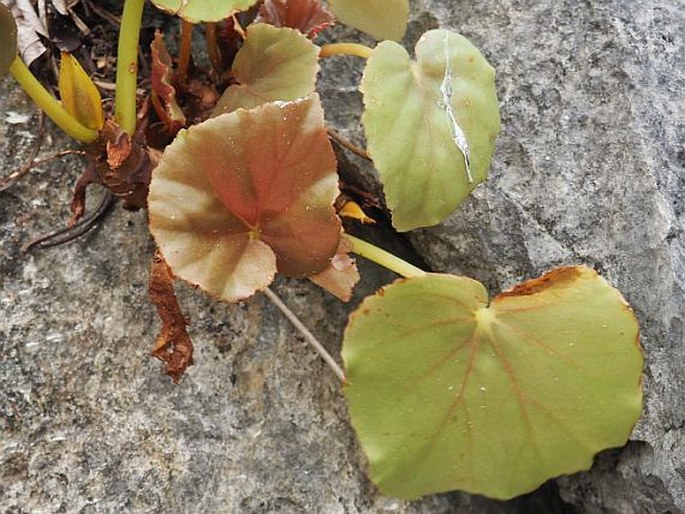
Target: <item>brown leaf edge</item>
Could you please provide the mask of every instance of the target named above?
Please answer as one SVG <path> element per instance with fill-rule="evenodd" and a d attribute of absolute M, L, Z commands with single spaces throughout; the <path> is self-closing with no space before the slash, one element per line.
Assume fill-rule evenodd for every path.
<path fill-rule="evenodd" d="M 162 33 L 156 29 L 154 39 L 150 45 L 152 66 L 151 71 L 152 102 L 158 116 L 166 126 L 170 135 L 174 135 L 186 125 L 186 118 L 177 100 L 176 90 L 173 84 L 174 79 L 172 59 L 166 47 Z"/>
<path fill-rule="evenodd" d="M 162 329 L 152 350 L 152 355 L 166 363 L 166 373 L 177 383 L 188 367 L 193 364 L 193 344 L 185 328 L 189 323 L 182 313 L 173 289 L 174 276 L 158 248 L 153 257 L 150 271 L 149 292 L 152 301 L 162 321 Z"/>
<path fill-rule="evenodd" d="M 353 247 L 351 242 L 342 236 L 336 253 L 327 268 L 317 274 L 307 277 L 315 284 L 332 294 L 343 302 L 349 302 L 352 296 L 353 290 L 361 278 L 354 258 L 349 255 Z"/>

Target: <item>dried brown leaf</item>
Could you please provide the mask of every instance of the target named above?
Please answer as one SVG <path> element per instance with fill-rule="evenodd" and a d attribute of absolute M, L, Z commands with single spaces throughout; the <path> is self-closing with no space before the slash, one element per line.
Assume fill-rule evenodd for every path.
<path fill-rule="evenodd" d="M 176 90 L 173 84 L 173 72 L 172 59 L 165 45 L 163 36 L 160 31 L 156 31 L 154 40 L 151 44 L 151 57 L 152 61 L 151 76 L 151 85 L 154 96 L 158 101 L 155 105 L 156 112 L 160 118 L 165 124 L 169 133 L 173 135 L 186 125 L 186 118 L 177 101 Z"/>
<path fill-rule="evenodd" d="M 45 53 L 46 49 L 41 40 L 40 36 L 48 37 L 48 31 L 41 21 L 30 0 L 7 0 L 3 2 L 10 10 L 16 22 L 18 30 L 17 37 L 17 41 L 19 53 L 28 66 L 36 59 Z"/>
<path fill-rule="evenodd" d="M 173 289 L 173 283 L 175 279 L 169 267 L 158 249 L 153 257 L 150 274 L 149 291 L 151 299 L 157 310 L 158 314 L 162 321 L 162 328 L 151 354 L 166 363 L 166 373 L 173 378 L 174 382 L 178 382 L 188 366 L 192 365 L 193 347 L 192 342 L 187 332 L 186 327 L 189 323 L 182 313 Z"/>
<path fill-rule="evenodd" d="M 109 190 L 118 198 L 124 200 L 124 207 L 128 209 L 137 209 L 146 207 L 149 184 L 152 170 L 156 164 L 156 152 L 147 148 L 141 143 L 125 134 L 113 120 L 107 120 L 100 134 L 102 138 L 85 149 L 89 164 L 77 183 L 71 207 L 72 212 L 71 225 L 77 222 L 83 214 L 85 205 L 86 189 L 90 184 L 101 184 Z"/>

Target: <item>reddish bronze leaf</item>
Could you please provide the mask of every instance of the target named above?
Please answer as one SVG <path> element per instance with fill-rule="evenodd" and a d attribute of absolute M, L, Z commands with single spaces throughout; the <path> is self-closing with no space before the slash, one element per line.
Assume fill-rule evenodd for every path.
<path fill-rule="evenodd" d="M 173 135 L 186 124 L 186 118 L 177 101 L 175 88 L 173 85 L 173 72 L 172 59 L 165 45 L 163 36 L 160 31 L 155 31 L 155 38 L 151 44 L 151 55 L 152 59 L 151 80 L 153 104 L 158 116 L 165 124 L 169 133 Z"/>
<path fill-rule="evenodd" d="M 166 373 L 173 378 L 174 382 L 178 381 L 188 367 L 193 364 L 193 344 L 186 330 L 188 322 L 182 313 L 173 289 L 173 283 L 175 279 L 169 267 L 158 249 L 153 258 L 150 274 L 149 291 L 151 299 L 157 310 L 158 314 L 162 321 L 162 328 L 152 352 L 155 357 L 166 363 Z"/>
<path fill-rule="evenodd" d="M 176 139 L 167 149 L 153 175 L 149 198 L 150 229 L 162 253 L 176 275 L 228 301 L 236 301 L 247 297 L 270 283 L 276 270 L 290 276 L 300 277 L 314 274 L 326 268 L 335 254 L 340 240 L 340 222 L 333 207 L 333 202 L 338 193 L 335 155 L 328 139 L 318 96 L 314 95 L 299 101 L 271 103 L 248 110 L 242 109 L 213 118 L 179 133 Z"/>
<path fill-rule="evenodd" d="M 335 17 L 321 4 L 320 0 L 265 0 L 260 9 L 256 22 L 262 22 L 281 27 L 287 27 L 297 29 L 311 39 L 312 39 L 322 30 L 331 25 L 335 22 Z"/>

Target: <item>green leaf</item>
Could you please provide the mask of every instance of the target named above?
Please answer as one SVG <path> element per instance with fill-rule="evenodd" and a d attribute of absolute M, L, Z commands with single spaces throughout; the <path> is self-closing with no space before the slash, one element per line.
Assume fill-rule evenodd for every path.
<path fill-rule="evenodd" d="M 245 10 L 257 3 L 257 0 L 152 0 L 152 3 L 157 7 L 171 14 L 177 15 L 189 22 L 193 23 L 221 21 L 231 15 L 232 13 Z"/>
<path fill-rule="evenodd" d="M 409 0 L 330 0 L 329 4 L 331 10 L 340 21 L 369 34 L 379 40 L 387 39 L 396 40 L 402 39 L 406 30 L 409 12 Z"/>
<path fill-rule="evenodd" d="M 479 51 L 463 36 L 443 30 L 433 30 L 423 35 L 416 47 L 416 61 L 412 61 L 404 48 L 394 42 L 383 42 L 374 50 L 365 70 L 361 86 L 364 97 L 365 111 L 362 118 L 368 143 L 368 151 L 381 175 L 388 205 L 393 212 L 393 224 L 400 232 L 437 224 L 450 214 L 476 186 L 486 178 L 500 125 L 499 111 L 494 82 L 494 71 Z"/>
<path fill-rule="evenodd" d="M 152 176 L 148 200 L 150 229 L 161 252 L 175 275 L 227 301 L 236 301 L 247 297 L 270 283 L 276 270 L 286 275 L 298 277 L 315 274 L 326 268 L 335 254 L 340 240 L 340 223 L 332 204 L 338 195 L 336 161 L 323 121 L 323 113 L 317 95 L 294 102 L 266 104 L 249 110 L 242 109 L 216 117 L 182 131 L 167 149 Z"/>
<path fill-rule="evenodd" d="M 408 500 L 426 494 L 458 489 L 504 500 L 533 490 L 549 478 L 590 468 L 594 453 L 625 443 L 641 411 L 641 372 L 643 361 L 635 316 L 623 298 L 593 270 L 583 267 L 559 268 L 493 299 L 489 306 L 486 292 L 481 283 L 466 278 L 434 274 L 398 281 L 366 299 L 352 317 L 345 333 L 343 350 L 348 386 L 346 390 L 352 422 L 370 463 L 371 479 L 387 494 Z"/>
<path fill-rule="evenodd" d="M 212 115 L 233 111 L 238 108 L 251 108 L 272 101 L 290 101 L 307 96 L 315 90 L 316 76 L 319 70 L 318 59 L 319 48 L 297 30 L 288 28 L 281 28 L 261 23 L 248 26 L 246 40 L 237 54 L 232 67 L 233 74 L 238 83 L 227 88 L 219 100 Z"/>
<path fill-rule="evenodd" d="M 4 77 L 8 72 L 11 64 L 17 56 L 17 25 L 8 7 L 0 2 L 0 79 Z"/>

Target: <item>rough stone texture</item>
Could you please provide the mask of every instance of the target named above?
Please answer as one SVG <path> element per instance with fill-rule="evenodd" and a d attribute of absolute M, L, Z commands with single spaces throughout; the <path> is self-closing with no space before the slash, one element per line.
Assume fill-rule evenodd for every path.
<path fill-rule="evenodd" d="M 183 307 L 191 317 L 196 361 L 179 385 L 173 385 L 149 352 L 160 326 L 146 292 L 152 248 L 143 213 L 128 213 L 117 207 L 98 230 L 70 245 L 24 255 L 19 248 L 28 240 L 66 222 L 71 188 L 79 172 L 79 159 L 70 158 L 63 164 L 41 167 L 0 197 L 0 513 L 180 512 L 473 513 L 562 512 L 563 507 L 553 488 L 507 504 L 461 494 L 434 496 L 410 504 L 381 496 L 364 477 L 365 462 L 349 426 L 346 409 L 337 380 L 274 308 L 260 296 L 240 306 L 217 303 L 188 287 L 178 287 Z M 9 80 L 0 84 L 0 146 L 4 175 L 21 165 L 35 138 L 38 117 L 24 95 Z M 275 288 L 330 349 L 336 355 L 348 309 L 306 281 L 283 281 Z M 358 298 L 393 279 L 391 274 L 366 265 L 367 282 L 360 287 Z M 52 140 L 45 145 L 44 153 L 74 145 L 51 127 Z"/>
<path fill-rule="evenodd" d="M 23 256 L 19 247 L 33 236 L 65 223 L 71 188 L 81 165 L 74 157 L 61 164 L 42 167 L 0 197 L 0 512 L 444 512 L 475 513 L 570 512 L 550 485 L 535 494 L 507 504 L 457 493 L 405 504 L 379 495 L 363 475 L 364 462 L 349 425 L 345 405 L 334 377 L 271 305 L 261 298 L 236 306 L 214 302 L 187 287 L 178 288 L 184 309 L 191 316 L 197 361 L 179 385 L 172 385 L 148 352 L 160 326 L 145 294 L 151 247 L 143 213 L 126 213 L 117 207 L 97 231 L 70 245 Z M 641 321 L 647 357 L 645 414 L 634 435 L 636 443 L 601 456 L 592 471 L 560 480 L 563 496 L 586 512 L 679 512 L 683 507 L 683 336 L 683 181 L 683 8 L 675 1 L 550 2 L 423 0 L 414 2 L 409 42 L 427 28 L 442 26 L 459 30 L 478 44 L 497 69 L 504 128 L 490 179 L 443 227 L 423 231 L 412 240 L 433 267 L 482 279 L 494 292 L 560 264 L 581 262 L 596 266 L 628 296 Z M 0 84 L 0 151 L 3 175 L 21 165 L 36 134 L 36 112 L 10 79 Z M 306 282 L 281 281 L 275 288 L 335 354 L 348 308 Z M 340 130 L 358 141 L 360 61 L 338 57 L 323 64 L 330 77 L 321 84 L 330 121 Z M 393 276 L 368 265 L 357 299 Z M 53 130 L 44 154 L 72 145 Z"/>
<path fill-rule="evenodd" d="M 622 451 L 603 454 L 591 472 L 560 480 L 563 498 L 581 507 L 582 512 L 648 513 L 681 512 L 685 509 L 685 359 L 683 324 L 685 315 L 685 168 L 685 46 L 683 42 L 685 4 L 677 1 L 568 1 L 556 2 L 510 1 L 448 2 L 427 0 L 422 3 L 440 25 L 455 28 L 476 42 L 496 68 L 503 124 L 490 179 L 441 227 L 424 230 L 412 238 L 418 250 L 435 269 L 463 274 L 482 280 L 493 293 L 559 265 L 583 263 L 595 267 L 627 296 L 640 321 L 646 358 L 644 381 L 646 394 L 644 414 L 633 435 L 635 442 Z"/>

